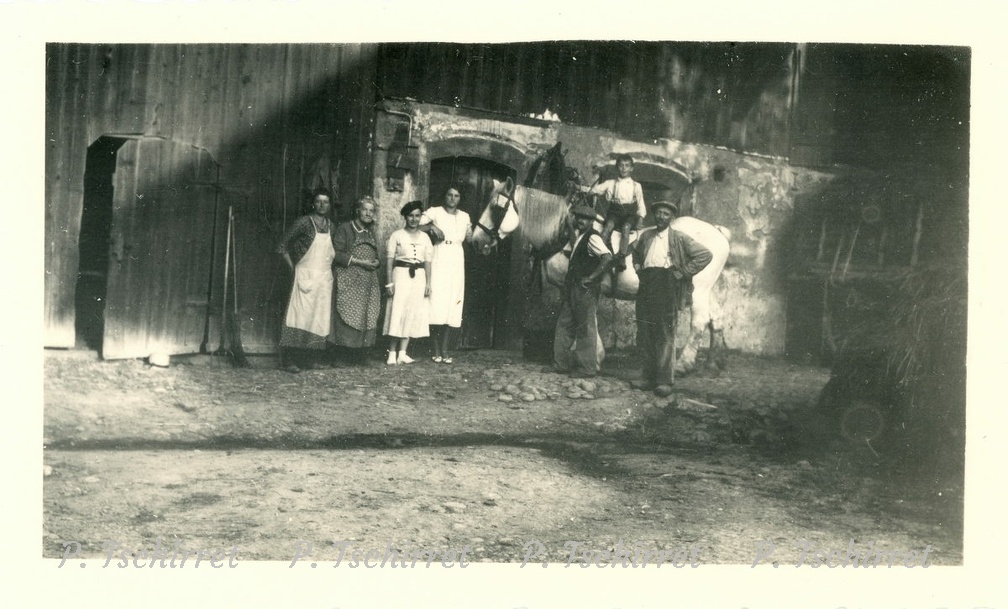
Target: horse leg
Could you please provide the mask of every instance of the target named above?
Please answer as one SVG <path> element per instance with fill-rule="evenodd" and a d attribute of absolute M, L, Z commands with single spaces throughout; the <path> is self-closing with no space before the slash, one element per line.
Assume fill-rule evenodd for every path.
<path fill-rule="evenodd" d="M 676 373 L 687 374 L 695 370 L 699 344 L 712 321 L 710 311 L 710 304 L 707 295 L 694 293 L 690 318 L 690 329 L 687 340 L 676 363 Z"/>
<path fill-rule="evenodd" d="M 703 375 L 709 377 L 718 377 L 724 367 L 724 349 L 719 348 L 724 341 L 722 330 L 716 330 L 712 319 L 704 327 L 703 332 L 709 333 L 709 343 L 707 357 L 704 366 Z"/>
<path fill-rule="evenodd" d="M 676 374 L 683 375 L 691 373 L 695 368 L 696 364 L 697 348 L 696 346 L 698 335 L 695 327 L 691 319 L 690 330 L 682 349 L 677 358 L 675 368 Z"/>
<path fill-rule="evenodd" d="M 596 331 L 596 360 L 599 364 L 600 367 L 605 358 L 605 351 L 601 336 Z"/>
<path fill-rule="evenodd" d="M 707 366 L 713 374 L 717 375 L 727 367 L 727 345 L 724 336 L 723 329 L 716 327 L 712 319 L 710 323 L 710 348 Z"/>

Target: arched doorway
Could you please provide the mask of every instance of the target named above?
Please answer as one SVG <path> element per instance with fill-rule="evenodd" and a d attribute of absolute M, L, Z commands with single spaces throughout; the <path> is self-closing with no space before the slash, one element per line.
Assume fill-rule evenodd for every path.
<path fill-rule="evenodd" d="M 662 200 L 675 202 L 679 207 L 679 215 L 692 215 L 694 212 L 690 195 L 691 180 L 686 170 L 675 167 L 669 167 L 638 159 L 634 164 L 633 179 L 641 185 L 649 215 L 644 225 L 653 223 L 650 217 L 650 211 L 651 203 Z M 614 179 L 618 176 L 615 163 L 601 167 L 599 180 Z"/>
<path fill-rule="evenodd" d="M 489 256 L 478 255 L 466 248 L 466 285 L 462 327 L 458 339 L 458 348 L 491 348 L 504 346 L 509 330 L 508 307 L 510 292 L 511 258 L 511 245 L 509 241 L 503 243 L 497 252 Z M 493 179 L 502 180 L 517 177 L 515 169 L 487 159 L 463 156 L 450 156 L 431 160 L 428 200 L 431 205 L 439 205 L 448 186 L 458 187 L 462 196 L 460 209 L 467 212 L 473 222 L 478 220 L 487 203 Z"/>

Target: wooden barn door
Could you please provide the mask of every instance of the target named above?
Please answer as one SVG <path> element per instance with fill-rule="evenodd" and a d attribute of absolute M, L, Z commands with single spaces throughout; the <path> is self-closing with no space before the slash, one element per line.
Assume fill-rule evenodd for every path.
<path fill-rule="evenodd" d="M 211 268 L 218 173 L 218 166 L 207 152 L 186 144 L 158 138 L 127 139 L 118 152 L 114 177 L 113 218 L 109 250 L 109 267 L 102 356 L 106 359 L 144 357 L 155 352 L 173 354 L 198 352 L 204 339 Z M 223 253 L 223 244 L 218 244 L 217 250 Z"/>
<path fill-rule="evenodd" d="M 466 283 L 462 325 L 458 348 L 486 348 L 501 347 L 511 324 L 507 318 L 511 263 L 511 244 L 509 239 L 497 252 L 489 256 L 478 255 L 470 248 L 466 247 Z M 493 179 L 504 180 L 508 177 L 516 178 L 516 172 L 507 166 L 483 159 L 468 157 L 445 157 L 431 162 L 429 201 L 432 206 L 441 204 L 445 192 L 450 185 L 460 186 L 462 198 L 460 208 L 468 213 L 473 222 L 477 221 L 485 208 Z"/>

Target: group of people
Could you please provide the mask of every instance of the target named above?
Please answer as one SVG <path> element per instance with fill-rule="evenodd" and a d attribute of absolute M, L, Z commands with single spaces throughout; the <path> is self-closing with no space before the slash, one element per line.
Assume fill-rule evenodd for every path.
<path fill-rule="evenodd" d="M 449 351 L 452 329 L 461 327 L 465 283 L 463 243 L 472 239 L 469 214 L 459 209 L 460 189 L 448 188 L 442 206 L 425 209 L 421 201 L 410 201 L 399 210 L 406 226 L 393 232 L 384 244 L 385 264 L 383 269 L 379 254 L 380 241 L 375 227 L 377 204 L 368 196 L 354 203 L 351 220 L 333 226 L 330 196 L 326 191 L 313 192 L 311 212 L 291 225 L 277 250 L 293 274 L 293 284 L 280 339 L 282 369 L 295 373 L 306 367 L 324 366 L 321 356 L 331 345 L 343 349 L 352 363 L 365 364 L 368 350 L 376 343 L 383 289 L 386 295 L 383 332 L 389 339 L 387 365 L 414 363 L 407 351 L 411 339 L 433 336 L 434 363 L 454 363 Z"/>
<path fill-rule="evenodd" d="M 334 228 L 330 219 L 331 203 L 327 192 L 315 192 L 312 212 L 295 222 L 277 249 L 295 276 L 280 342 L 283 368 L 296 373 L 305 364 L 303 354 L 336 345 L 352 352 L 351 360 L 361 364 L 376 341 L 382 289 L 386 296 L 383 332 L 389 339 L 386 364 L 409 364 L 415 361 L 407 352 L 411 339 L 433 336 L 433 362 L 453 364 L 449 349 L 451 330 L 461 326 L 465 286 L 464 243 L 472 239 L 471 217 L 460 209 L 460 190 L 448 188 L 442 206 L 425 209 L 422 201 L 410 201 L 399 210 L 406 226 L 393 232 L 385 243 L 385 266 L 381 270 L 379 238 L 375 232 L 376 204 L 367 196 L 354 205 L 353 219 Z M 593 377 L 599 373 L 603 351 L 598 338 L 597 310 L 604 274 L 625 269 L 628 256 L 640 281 L 636 301 L 637 345 L 642 357 L 642 376 L 636 387 L 660 392 L 674 382 L 676 324 L 679 308 L 689 300 L 693 277 L 712 260 L 711 252 L 692 238 L 669 227 L 679 210 L 673 201 L 656 201 L 649 206 L 655 225 L 642 230 L 631 246 L 628 235 L 642 224 L 647 213 L 641 185 L 632 178 L 633 159 L 625 154 L 616 158 L 617 177 L 583 189 L 591 195 L 603 196 L 608 205 L 603 230 L 595 232 L 596 209 L 583 203 L 572 208 L 573 237 L 564 250 L 569 262 L 554 338 L 553 371 L 577 377 Z M 610 236 L 618 228 L 622 235 L 618 248 L 612 246 Z M 379 276 L 384 269 L 385 284 Z"/>
<path fill-rule="evenodd" d="M 616 158 L 617 178 L 604 181 L 584 190 L 589 194 L 603 196 L 608 205 L 603 232 L 595 232 L 596 209 L 586 204 L 578 204 L 571 210 L 574 226 L 573 238 L 564 250 L 569 259 L 563 297 L 555 332 L 552 370 L 576 377 L 593 377 L 599 373 L 602 352 L 597 329 L 597 309 L 603 276 L 612 269 L 624 270 L 628 254 L 639 280 L 635 311 L 637 327 L 637 345 L 641 356 L 642 376 L 635 384 L 637 388 L 659 392 L 670 391 L 674 382 L 676 325 L 680 307 L 688 300 L 692 287 L 691 279 L 709 264 L 713 256 L 709 250 L 688 236 L 669 227 L 679 210 L 673 201 L 652 202 L 651 212 L 656 226 L 645 228 L 632 245 L 628 244 L 630 233 L 641 225 L 647 213 L 641 185 L 632 179 L 633 159 L 626 154 Z M 619 247 L 613 252 L 610 237 L 616 226 L 622 231 Z"/>

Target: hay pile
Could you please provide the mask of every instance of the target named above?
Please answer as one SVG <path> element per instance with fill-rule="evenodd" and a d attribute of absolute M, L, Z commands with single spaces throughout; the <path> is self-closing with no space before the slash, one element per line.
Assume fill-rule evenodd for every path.
<path fill-rule="evenodd" d="M 965 374 L 967 311 L 967 277 L 965 265 L 945 261 L 920 265 L 907 274 L 880 305 L 883 314 L 851 325 L 840 339 L 839 351 L 833 369 L 832 406 L 841 405 L 843 395 L 849 400 L 872 398 L 886 409 L 886 440 L 882 448 L 900 456 L 915 458 L 929 456 L 961 463 L 963 458 L 965 427 Z"/>

